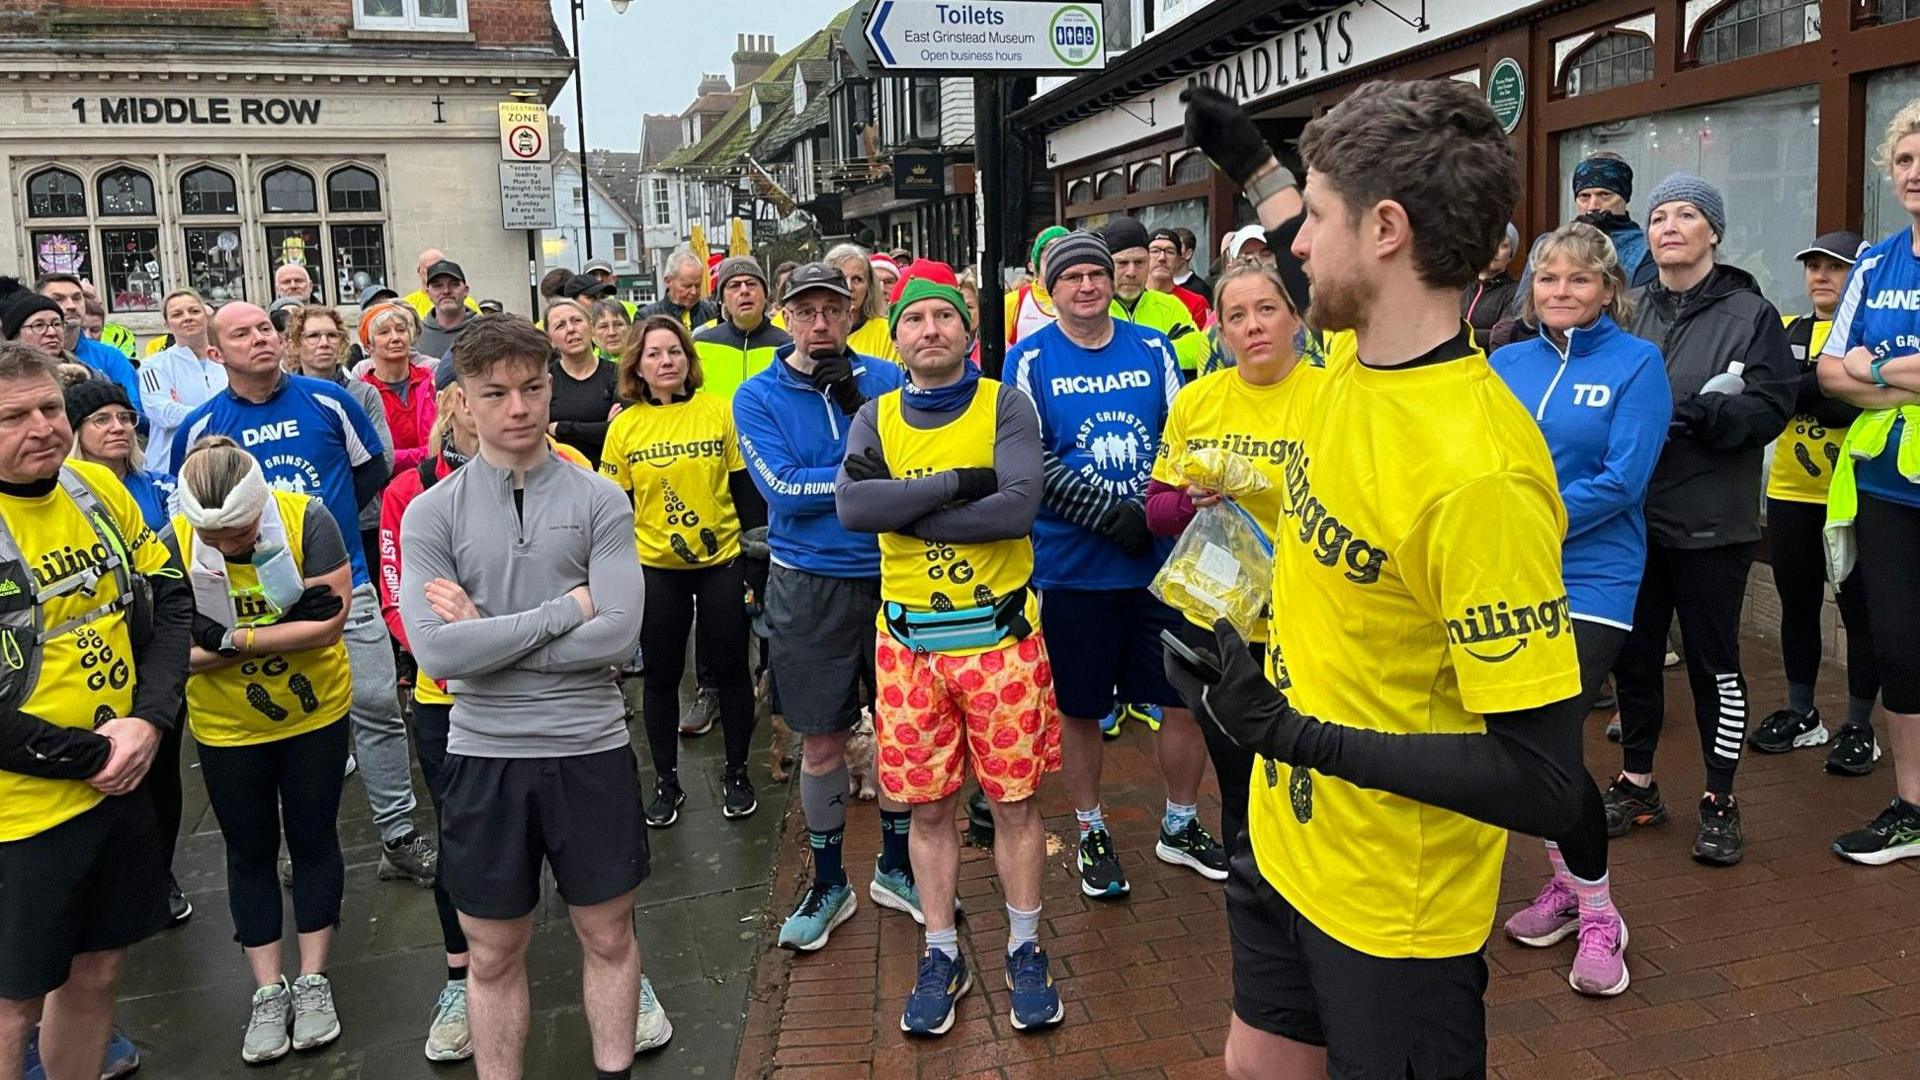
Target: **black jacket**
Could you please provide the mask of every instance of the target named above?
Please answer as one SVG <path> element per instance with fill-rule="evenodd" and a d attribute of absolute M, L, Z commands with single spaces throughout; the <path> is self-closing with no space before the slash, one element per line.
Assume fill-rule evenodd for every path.
<path fill-rule="evenodd" d="M 1753 542 L 1758 539 L 1763 448 L 1782 434 L 1791 414 L 1802 374 L 1790 350 L 1780 316 L 1746 271 L 1720 264 L 1699 284 L 1685 293 L 1668 292 L 1658 281 L 1634 291 L 1636 309 L 1630 331 L 1661 348 L 1673 391 L 1675 421 L 1649 487 L 1646 514 L 1650 542 L 1673 548 L 1699 549 Z M 1740 394 L 1699 394 L 1704 382 L 1738 362 L 1747 388 Z"/>
<path fill-rule="evenodd" d="M 682 322 L 690 332 L 698 330 L 721 317 L 722 312 L 719 304 L 711 299 L 698 300 L 691 309 L 681 308 L 670 300 L 664 298 L 639 309 L 635 314 L 633 321 L 637 323 L 649 317 L 659 315 L 673 318 Z"/>
<path fill-rule="evenodd" d="M 1476 340 L 1482 348 L 1491 351 L 1489 343 L 1491 332 L 1516 294 L 1518 283 L 1504 271 L 1489 279 L 1477 279 L 1464 287 L 1460 300 L 1461 315 L 1473 328 Z"/>

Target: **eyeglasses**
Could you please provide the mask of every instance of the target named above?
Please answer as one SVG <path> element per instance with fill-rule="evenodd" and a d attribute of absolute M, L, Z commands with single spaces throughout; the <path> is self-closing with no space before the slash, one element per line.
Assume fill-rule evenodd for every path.
<path fill-rule="evenodd" d="M 303 341 L 310 343 L 318 343 L 343 340 L 344 335 L 336 331 L 312 331 L 302 335 Z"/>
<path fill-rule="evenodd" d="M 54 320 L 36 320 L 25 323 L 21 328 L 24 333 L 35 334 L 46 334 L 64 331 L 66 325 L 64 319 Z"/>
<path fill-rule="evenodd" d="M 818 310 L 808 309 L 788 309 L 787 318 L 790 323 L 797 324 L 810 324 L 821 321 L 847 317 L 848 311 L 844 308 L 827 308 Z"/>
<path fill-rule="evenodd" d="M 103 409 L 92 414 L 84 421 L 90 428 L 104 429 L 117 425 L 131 428 L 136 426 L 138 417 L 133 412 L 126 410 Z"/>
<path fill-rule="evenodd" d="M 1072 289 L 1089 284 L 1102 284 L 1109 280 L 1110 276 L 1106 270 L 1093 270 L 1088 272 L 1063 274 L 1056 280 L 1056 291 L 1061 287 Z"/>

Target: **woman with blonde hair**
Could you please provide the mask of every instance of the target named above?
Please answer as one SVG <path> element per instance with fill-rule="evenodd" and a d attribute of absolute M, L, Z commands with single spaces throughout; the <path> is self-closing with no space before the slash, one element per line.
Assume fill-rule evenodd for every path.
<path fill-rule="evenodd" d="M 377 390 L 366 382 L 349 377 L 343 367 L 347 342 L 345 320 L 336 309 L 321 305 L 304 305 L 293 309 L 288 318 L 282 365 L 289 373 L 332 382 L 346 390 L 367 415 L 379 438 L 383 449 L 390 455 L 394 452 L 393 437 Z M 377 551 L 373 545 L 379 522 L 378 505 L 371 502 L 359 510 L 359 526 L 364 552 Z"/>
<path fill-rule="evenodd" d="M 150 467 L 163 474 L 172 471 L 169 459 L 174 432 L 191 411 L 227 388 L 226 367 L 209 356 L 211 312 L 196 290 L 181 287 L 163 297 L 161 312 L 173 344 L 146 359 L 138 371 L 139 409 L 149 418 Z"/>
<path fill-rule="evenodd" d="M 256 986 L 242 1049 L 243 1060 L 254 1064 L 330 1043 L 341 1033 L 327 972 L 330 944 L 340 916 L 345 871 L 336 824 L 348 750 L 351 679 L 343 635 L 352 571 L 340 530 L 320 499 L 269 488 L 257 461 L 228 438 L 215 436 L 197 442 L 179 468 L 180 515 L 171 524 L 196 601 L 186 705 L 210 802 L 225 841 L 228 893 L 233 922 Z M 292 859 L 294 923 L 298 939 L 298 976 L 289 984 L 282 969 L 283 902 L 275 865 L 283 837 Z"/>
<path fill-rule="evenodd" d="M 636 402 L 612 421 L 599 469 L 633 498 L 635 534 L 648 594 L 639 638 L 645 664 L 643 714 L 656 776 L 656 796 L 646 811 L 648 824 L 660 829 L 674 824 L 685 799 L 678 777 L 679 690 L 689 632 L 696 632 L 701 672 L 714 681 L 725 742 L 722 813 L 729 819 L 751 815 L 758 806 L 746 769 L 754 718 L 753 692 L 748 665 L 748 624 L 742 600 L 746 587 L 739 559 L 741 532 L 766 524 L 764 504 L 746 472 L 730 408 L 716 396 L 696 393 L 703 381 L 698 356 L 684 327 L 672 317 L 652 316 L 635 328 L 619 367 L 621 393 Z"/>
<path fill-rule="evenodd" d="M 623 407 L 615 364 L 602 360 L 595 351 L 592 316 L 589 307 L 575 299 L 560 298 L 551 302 L 546 309 L 545 330 L 555 355 L 549 367 L 552 377 L 549 434 L 582 453 L 589 461 L 598 461 L 612 421 Z"/>
<path fill-rule="evenodd" d="M 1847 282 L 1817 368 L 1820 387 L 1827 395 L 1863 408 L 1840 448 L 1829 491 L 1825 527 L 1829 581 L 1847 583 L 1851 572 L 1864 587 L 1867 614 L 1894 764 L 1896 792 L 1892 802 L 1873 821 L 1836 839 L 1832 851 L 1848 861 L 1877 866 L 1920 854 L 1920 665 L 1914 662 L 1914 642 L 1920 639 L 1920 561 L 1914 557 L 1914 538 L 1920 535 L 1920 396 L 1919 315 L 1904 305 L 1880 303 L 1878 297 L 1912 297 L 1920 287 L 1920 98 L 1895 114 L 1875 158 L 1888 175 L 1893 196 L 1911 218 L 1909 225 L 1863 252 Z M 1868 766 L 1879 753 L 1879 743 L 1869 740 Z"/>
<path fill-rule="evenodd" d="M 828 250 L 823 260 L 843 273 L 852 292 L 850 303 L 852 322 L 847 344 L 857 354 L 898 362 L 898 355 L 888 323 L 886 297 L 877 286 L 875 271 L 868 252 L 857 244 L 842 243 Z"/>
<path fill-rule="evenodd" d="M 371 367 L 356 380 L 373 390 L 379 412 L 370 411 L 370 417 L 383 414 L 395 474 L 417 465 L 429 455 L 427 437 L 436 417 L 433 367 L 420 363 L 414 347 L 420 329 L 414 311 L 402 304 L 376 305 L 361 321 L 360 332 L 368 351 Z"/>
<path fill-rule="evenodd" d="M 603 299 L 594 302 L 589 311 L 596 353 L 602 360 L 617 363 L 624 353 L 627 336 L 631 329 L 633 320 L 625 304 L 617 299 Z"/>
<path fill-rule="evenodd" d="M 1634 315 L 1626 275 L 1609 237 L 1592 225 L 1577 222 L 1564 226 L 1537 242 L 1530 260 L 1530 292 L 1523 300 L 1526 321 L 1540 327 L 1540 336 L 1505 346 L 1488 361 L 1540 425 L 1551 453 L 1568 520 L 1561 563 L 1586 704 L 1595 702 L 1635 620 L 1635 606 L 1646 556 L 1645 497 L 1674 409 L 1660 349 L 1621 329 Z M 1624 954 L 1628 933 L 1611 897 L 1608 874 L 1606 813 L 1599 790 L 1589 780 L 1584 786 L 1581 821 L 1572 834 L 1546 840 L 1552 875 L 1534 901 L 1506 922 L 1507 935 L 1523 945 L 1545 947 L 1577 934 L 1578 946 L 1568 981 L 1577 992 L 1598 996 L 1617 995 L 1630 985 Z"/>

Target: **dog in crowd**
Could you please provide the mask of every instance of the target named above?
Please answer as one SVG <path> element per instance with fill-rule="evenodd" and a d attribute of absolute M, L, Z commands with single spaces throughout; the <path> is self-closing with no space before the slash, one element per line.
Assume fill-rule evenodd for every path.
<path fill-rule="evenodd" d="M 772 712 L 767 677 L 764 673 L 756 686 L 756 719 L 770 730 L 767 762 L 770 778 L 777 783 L 786 782 L 801 756 L 801 738 L 790 730 L 779 714 Z M 848 740 L 845 755 L 849 778 L 849 793 L 864 802 L 877 799 L 874 724 L 871 710 L 863 707 L 859 720 Z"/>

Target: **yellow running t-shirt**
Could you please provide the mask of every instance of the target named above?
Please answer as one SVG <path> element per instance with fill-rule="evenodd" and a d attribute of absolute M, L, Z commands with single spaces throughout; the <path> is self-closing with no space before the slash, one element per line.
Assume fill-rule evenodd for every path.
<path fill-rule="evenodd" d="M 1841 443 L 1847 433 L 1847 428 L 1828 428 L 1811 414 L 1797 414 L 1791 417 L 1786 428 L 1775 443 L 1766 486 L 1766 497 L 1795 502 L 1825 504 L 1833 470 L 1838 462 Z M 1804 370 L 1821 355 L 1832 326 L 1831 320 L 1817 320 L 1812 323 L 1810 342 L 1805 355 L 1795 357 Z M 1799 317 L 1783 316 L 1783 323 L 1791 329 Z"/>
<path fill-rule="evenodd" d="M 685 569 L 726 563 L 739 555 L 740 525 L 728 487 L 728 474 L 745 468 L 728 402 L 707 394 L 694 392 L 689 398 L 664 405 L 641 403 L 626 408 L 612 421 L 603 450 L 600 472 L 633 496 L 636 540 L 641 564 L 658 569 Z"/>
<path fill-rule="evenodd" d="M 847 345 L 857 354 L 885 360 L 898 365 L 900 361 L 887 317 L 867 319 L 847 337 Z"/>
<path fill-rule="evenodd" d="M 248 656 L 229 666 L 189 675 L 186 696 L 191 732 L 200 743 L 220 747 L 248 746 L 282 740 L 322 728 L 346 718 L 352 701 L 351 675 L 345 643 L 340 641 L 313 649 Z M 309 528 L 337 527 L 318 498 L 278 490 L 272 493 L 285 529 L 288 550 L 307 581 L 337 568 L 344 558 L 325 566 L 308 559 Z M 230 590 L 235 599 L 236 627 L 273 625 L 279 618 L 258 594 L 258 574 L 250 561 L 224 561 Z M 193 530 L 183 515 L 173 519 L 173 530 L 184 561 L 192 562 Z M 343 557 L 345 550 L 337 539 L 333 545 Z"/>
<path fill-rule="evenodd" d="M 1483 715 L 1539 707 L 1577 694 L 1580 679 L 1559 559 L 1566 521 L 1549 453 L 1538 427 L 1463 332 L 1427 360 L 1396 369 L 1374 369 L 1354 360 L 1334 363 L 1295 397 L 1276 429 L 1286 437 L 1283 517 L 1276 541 L 1272 638 L 1280 683 L 1296 707 L 1327 722 L 1399 734 L 1484 732 Z M 1444 957 L 1472 953 L 1485 942 L 1496 904 L 1505 832 L 1452 812 L 1306 770 L 1262 760 L 1252 775 L 1249 832 L 1261 873 L 1314 925 L 1352 948 L 1379 957 Z"/>
<path fill-rule="evenodd" d="M 129 713 L 135 689 L 134 657 L 124 610 L 116 610 L 45 642 L 38 681 L 20 709 L 58 726 L 90 729 Z M 38 587 L 43 592 L 95 567 L 106 557 L 98 536 L 71 498 L 58 486 L 40 498 L 0 497 L 0 513 Z M 93 808 L 105 797 L 82 780 L 48 780 L 0 770 L 0 842 L 23 839 L 44 832 Z M 146 526 L 132 496 L 110 471 L 91 462 L 67 461 L 99 501 L 124 545 L 132 572 L 149 576 L 167 570 L 172 557 L 160 539 Z M 88 591 L 78 590 L 46 600 L 41 625 L 50 628 L 110 601 L 117 593 L 117 579 L 109 572 Z"/>
<path fill-rule="evenodd" d="M 1031 537 L 976 543 L 951 543 L 924 540 L 904 533 L 880 533 L 881 597 L 912 612 L 957 611 L 987 607 L 1030 583 L 1034 559 Z M 888 467 L 899 479 L 913 479 L 952 469 L 994 466 L 994 440 L 1002 383 L 982 378 L 964 413 L 937 429 L 917 430 L 902 417 L 902 391 L 894 390 L 877 399 L 876 428 Z M 1038 597 L 1029 589 L 1023 611 L 1030 626 L 1038 626 Z M 944 655 L 963 656 L 993 651 L 1001 644 L 941 650 Z M 878 631 L 888 632 L 885 607 L 875 616 Z"/>

